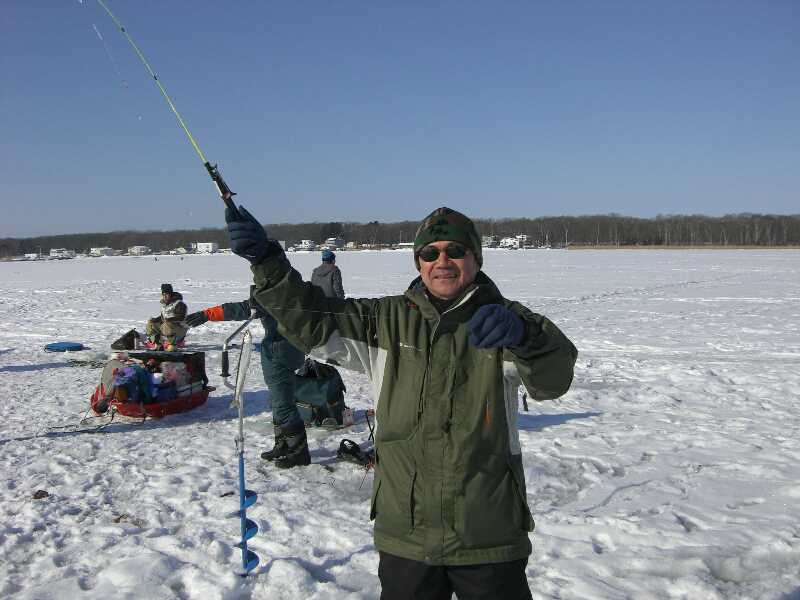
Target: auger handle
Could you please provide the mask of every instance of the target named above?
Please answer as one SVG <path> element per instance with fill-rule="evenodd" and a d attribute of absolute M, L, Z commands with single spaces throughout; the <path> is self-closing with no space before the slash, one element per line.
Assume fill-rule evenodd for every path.
<path fill-rule="evenodd" d="M 230 376 L 229 369 L 229 357 L 228 350 L 226 349 L 222 351 L 221 359 L 221 363 L 222 367 L 221 377 L 226 378 Z"/>
<path fill-rule="evenodd" d="M 229 364 L 228 351 L 229 345 L 236 336 L 250 324 L 256 315 L 255 311 L 251 310 L 251 316 L 238 327 L 231 335 L 227 337 L 223 344 L 221 360 L 222 366 L 222 371 L 221 375 L 224 379 L 230 376 L 229 369 Z M 233 205 L 232 200 L 230 205 Z"/>

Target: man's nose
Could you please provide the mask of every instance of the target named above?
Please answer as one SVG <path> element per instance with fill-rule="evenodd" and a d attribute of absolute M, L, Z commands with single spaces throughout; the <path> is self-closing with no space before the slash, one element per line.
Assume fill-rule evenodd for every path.
<path fill-rule="evenodd" d="M 451 262 L 450 258 L 444 250 L 440 250 L 439 254 L 434 264 L 436 267 L 440 267 L 449 266 Z"/>

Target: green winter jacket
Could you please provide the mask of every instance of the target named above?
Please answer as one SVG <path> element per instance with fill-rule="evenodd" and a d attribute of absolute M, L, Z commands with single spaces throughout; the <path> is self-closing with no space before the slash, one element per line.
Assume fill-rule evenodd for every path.
<path fill-rule="evenodd" d="M 375 520 L 374 537 L 377 548 L 390 554 L 435 565 L 462 565 L 510 561 L 527 557 L 532 552 L 528 534 L 535 526 L 527 502 L 517 423 L 518 386 L 523 383 L 531 399 L 553 399 L 565 393 L 571 384 L 577 350 L 552 322 L 521 305 L 503 298 L 494 284 L 481 272 L 456 304 L 440 315 L 431 304 L 419 279 L 404 295 L 370 299 L 325 298 L 321 290 L 304 281 L 276 247 L 272 255 L 252 267 L 256 286 L 254 297 L 278 320 L 280 330 L 296 347 L 326 361 L 368 374 L 374 386 L 377 427 L 375 441 L 377 459 L 370 517 Z M 516 312 L 526 324 L 524 342 L 516 349 L 478 349 L 468 344 L 465 324 L 479 306 L 497 302 Z"/>

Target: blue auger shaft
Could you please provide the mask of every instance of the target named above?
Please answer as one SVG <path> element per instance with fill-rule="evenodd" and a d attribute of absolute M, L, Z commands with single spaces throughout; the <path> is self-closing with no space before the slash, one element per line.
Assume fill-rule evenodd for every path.
<path fill-rule="evenodd" d="M 245 573 L 248 573 L 248 553 L 246 533 L 247 529 L 247 524 L 245 500 L 246 497 L 245 490 L 244 451 L 241 449 L 238 456 L 240 504 L 241 543 L 242 561 L 242 567 Z"/>
<path fill-rule="evenodd" d="M 245 485 L 244 470 L 244 454 L 242 449 L 239 453 L 239 464 L 240 520 L 241 541 L 237 546 L 241 548 L 242 556 L 242 576 L 245 576 L 259 564 L 259 558 L 255 553 L 248 549 L 247 540 L 255 536 L 258 531 L 258 527 L 255 522 L 247 518 L 246 509 L 254 504 L 257 498 L 257 494 L 254 491 L 246 489 Z"/>
<path fill-rule="evenodd" d="M 248 549 L 247 540 L 255 536 L 258 531 L 258 527 L 255 522 L 247 518 L 246 509 L 254 504 L 257 498 L 257 494 L 254 491 L 246 489 L 244 474 L 244 451 L 240 449 L 238 458 L 239 476 L 240 510 L 239 509 L 241 541 L 235 545 L 241 549 L 242 557 L 242 571 L 241 575 L 245 576 L 259 564 L 259 558 L 255 553 Z"/>
<path fill-rule="evenodd" d="M 247 542 L 245 538 L 246 518 L 246 510 L 244 507 L 245 492 L 244 469 L 244 453 L 240 450 L 238 459 L 239 479 L 240 507 L 240 522 L 241 540 L 242 566 L 246 573 L 247 561 Z"/>
<path fill-rule="evenodd" d="M 237 546 L 241 548 L 242 556 L 242 576 L 245 576 L 259 564 L 259 557 L 247 547 L 247 540 L 255 536 L 259 529 L 255 522 L 247 518 L 246 509 L 254 504 L 258 495 L 253 491 L 247 489 L 245 485 L 244 454 L 244 431 L 243 427 L 244 409 L 243 387 L 247 372 L 252 346 L 252 337 L 249 331 L 245 331 L 242 349 L 239 356 L 239 362 L 237 366 L 237 377 L 235 391 L 235 401 L 238 406 L 239 426 L 237 441 L 239 480 L 240 506 L 239 512 L 241 540 Z"/>

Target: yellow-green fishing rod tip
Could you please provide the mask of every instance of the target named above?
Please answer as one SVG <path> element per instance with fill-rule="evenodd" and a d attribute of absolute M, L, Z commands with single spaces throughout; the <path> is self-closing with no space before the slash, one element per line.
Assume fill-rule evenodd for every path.
<path fill-rule="evenodd" d="M 187 126 L 158 77 L 141 51 L 124 26 L 106 4 L 103 0 L 97 0 L 98 4 L 103 8 L 119 29 L 126 38 L 144 66 L 155 82 L 168 104 L 201 160 L 205 164 L 208 162 L 195 139 L 192 135 Z"/>

